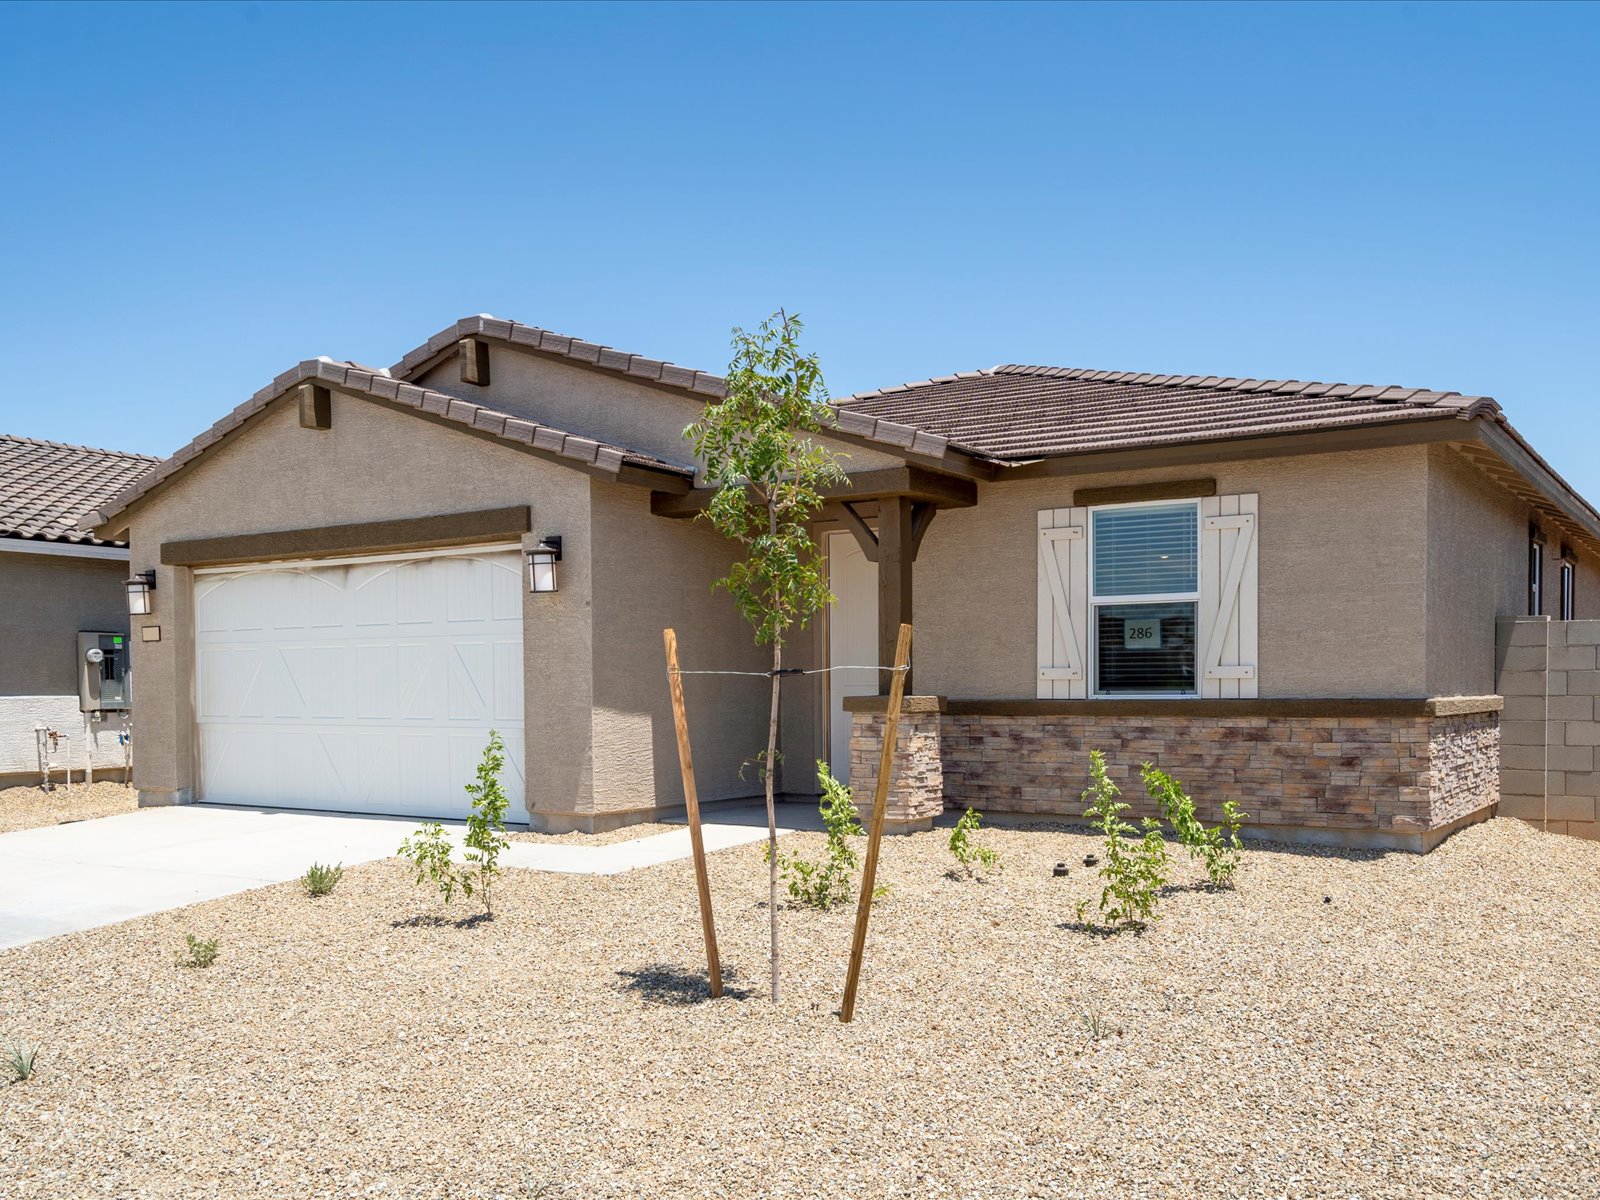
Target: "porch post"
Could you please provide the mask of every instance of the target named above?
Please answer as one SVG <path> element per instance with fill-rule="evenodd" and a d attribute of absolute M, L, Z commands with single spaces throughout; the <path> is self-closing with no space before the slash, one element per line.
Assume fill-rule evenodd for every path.
<path fill-rule="evenodd" d="M 912 582 L 915 553 L 913 529 L 913 503 L 908 497 L 901 495 L 880 498 L 877 535 L 878 561 L 878 655 L 880 665 L 894 664 L 900 626 L 913 624 Z M 888 695 L 893 679 L 892 672 L 881 671 L 879 695 Z M 904 684 L 904 694 L 913 695 L 911 673 L 908 669 Z"/>

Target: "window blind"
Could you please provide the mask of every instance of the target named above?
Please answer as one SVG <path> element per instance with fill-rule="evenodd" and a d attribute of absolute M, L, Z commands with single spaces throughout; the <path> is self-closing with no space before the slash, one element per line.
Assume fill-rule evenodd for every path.
<path fill-rule="evenodd" d="M 1093 513 L 1093 588 L 1097 596 L 1137 596 L 1195 592 L 1198 588 L 1198 519 L 1196 506 L 1184 504 L 1097 511 Z"/>

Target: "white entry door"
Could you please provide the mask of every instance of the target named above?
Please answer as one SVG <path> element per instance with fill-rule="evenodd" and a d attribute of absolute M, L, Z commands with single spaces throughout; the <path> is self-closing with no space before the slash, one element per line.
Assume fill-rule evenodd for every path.
<path fill-rule="evenodd" d="M 196 676 L 200 798 L 207 802 L 460 819 L 471 807 L 463 786 L 471 780 L 491 728 L 498 730 L 507 746 L 503 784 L 511 800 L 507 819 L 525 824 L 523 743 L 522 556 L 518 549 L 476 549 L 336 561 L 265 565 L 197 572 L 195 584 Z"/>
<path fill-rule="evenodd" d="M 847 532 L 829 535 L 829 583 L 836 600 L 829 613 L 829 666 L 833 668 L 869 666 L 878 662 L 877 625 L 877 565 L 866 558 L 853 536 Z M 875 695 L 880 691 L 880 672 L 871 669 L 835 670 L 829 673 L 830 721 L 829 748 L 831 772 L 841 782 L 849 784 L 851 715 L 843 709 L 844 696 Z"/>

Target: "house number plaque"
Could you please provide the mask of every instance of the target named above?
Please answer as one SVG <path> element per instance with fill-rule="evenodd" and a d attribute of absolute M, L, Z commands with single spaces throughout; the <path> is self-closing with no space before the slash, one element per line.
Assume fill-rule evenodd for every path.
<path fill-rule="evenodd" d="M 1162 644 L 1161 622 L 1159 618 L 1129 619 L 1124 621 L 1124 649 L 1160 649 Z"/>

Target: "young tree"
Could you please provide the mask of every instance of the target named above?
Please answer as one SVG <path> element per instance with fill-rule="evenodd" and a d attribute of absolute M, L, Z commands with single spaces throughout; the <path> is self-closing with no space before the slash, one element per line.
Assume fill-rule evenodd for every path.
<path fill-rule="evenodd" d="M 800 350 L 801 320 L 780 310 L 764 321 L 754 334 L 735 328 L 725 399 L 708 407 L 703 418 L 684 431 L 716 492 L 705 514 L 723 536 L 743 546 L 745 555 L 716 586 L 727 590 L 753 628 L 757 643 L 772 645 L 768 742 L 760 763 L 765 786 L 768 833 L 771 994 L 779 1002 L 778 865 L 774 788 L 785 638 L 831 601 L 818 548 L 807 525 L 823 506 L 822 489 L 846 479 L 837 455 L 809 437 L 834 423 L 817 357 Z"/>

